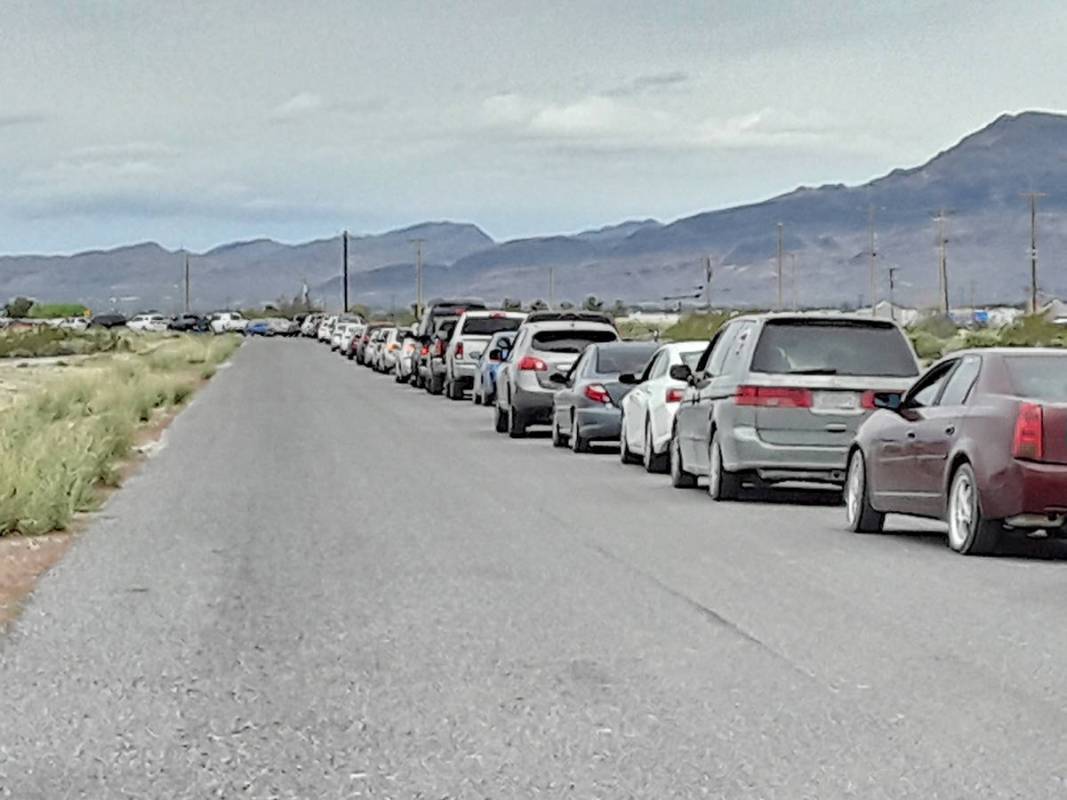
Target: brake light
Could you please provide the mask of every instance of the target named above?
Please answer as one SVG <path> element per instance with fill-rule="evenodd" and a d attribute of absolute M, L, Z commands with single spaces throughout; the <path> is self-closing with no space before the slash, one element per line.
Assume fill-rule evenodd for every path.
<path fill-rule="evenodd" d="M 420 354 L 422 356 L 427 356 L 429 353 L 429 346 L 424 344 L 421 349 Z"/>
<path fill-rule="evenodd" d="M 861 398 L 861 407 L 866 410 L 871 410 L 876 408 L 875 403 L 875 391 L 865 391 Z"/>
<path fill-rule="evenodd" d="M 388 349 L 391 353 L 392 352 L 396 350 L 399 349 L 399 344 L 395 343 L 391 343 L 388 345 Z"/>
<path fill-rule="evenodd" d="M 1044 455 L 1043 406 L 1031 403 L 1023 403 L 1019 408 L 1013 439 L 1013 448 L 1012 453 L 1014 458 L 1032 460 L 1041 460 Z"/>
<path fill-rule="evenodd" d="M 674 403 L 681 402 L 684 396 L 684 390 L 679 388 L 669 388 L 666 390 L 665 401 L 667 403 Z"/>
<path fill-rule="evenodd" d="M 462 341 L 459 341 L 455 347 L 454 356 L 458 359 L 463 358 L 464 354 L 464 346 Z"/>
<path fill-rule="evenodd" d="M 542 359 L 531 356 L 524 356 L 520 361 L 518 367 L 520 371 L 536 371 L 540 372 L 548 370 L 547 364 Z"/>
<path fill-rule="evenodd" d="M 585 387 L 584 394 L 590 400 L 604 404 L 611 404 L 611 398 L 606 388 L 600 384 L 590 384 Z"/>
<path fill-rule="evenodd" d="M 810 408 L 812 404 L 812 395 L 810 390 L 801 388 L 768 387 L 762 386 L 740 386 L 737 391 L 735 399 L 736 404 L 740 406 L 772 407 L 785 408 Z"/>

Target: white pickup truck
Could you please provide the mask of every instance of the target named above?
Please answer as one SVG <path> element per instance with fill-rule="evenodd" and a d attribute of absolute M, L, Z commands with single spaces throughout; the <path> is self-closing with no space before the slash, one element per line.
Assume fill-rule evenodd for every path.
<path fill-rule="evenodd" d="M 210 320 L 210 327 L 213 333 L 218 334 L 230 332 L 244 332 L 248 325 L 248 320 L 241 315 L 240 312 L 216 312 L 211 315 Z"/>

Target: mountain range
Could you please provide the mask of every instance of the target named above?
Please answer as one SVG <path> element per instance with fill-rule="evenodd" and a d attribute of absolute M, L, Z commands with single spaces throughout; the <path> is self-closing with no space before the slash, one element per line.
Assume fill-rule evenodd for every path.
<path fill-rule="evenodd" d="M 577 233 L 497 242 L 472 223 L 428 222 L 382 234 L 349 237 L 350 300 L 376 307 L 405 306 L 415 297 L 415 239 L 422 242 L 425 296 L 457 294 L 487 298 L 548 299 L 550 271 L 556 300 L 579 301 L 590 293 L 610 301 L 653 302 L 697 293 L 704 282 L 704 260 L 710 256 L 714 272 L 710 290 L 714 304 L 773 306 L 777 299 L 778 223 L 785 253 L 784 302 L 808 307 L 869 303 L 869 226 L 873 210 L 880 298 L 886 297 L 888 267 L 895 267 L 897 301 L 923 306 L 936 304 L 938 290 L 937 213 L 945 209 L 949 286 L 954 304 L 1020 302 L 1027 296 L 1030 218 L 1024 192 L 1041 191 L 1039 226 L 1042 293 L 1067 296 L 1067 192 L 1057 193 L 1067 182 L 1067 115 L 1033 111 L 1003 116 L 917 167 L 896 170 L 864 184 L 805 187 L 756 203 L 697 214 L 665 224 L 649 218 Z M 297 294 L 306 281 L 313 297 L 333 308 L 340 306 L 342 249 L 340 237 L 289 245 L 267 239 L 230 243 L 196 254 L 168 250 L 153 242 L 66 256 L 0 256 L 0 298 L 22 295 L 45 301 L 81 300 L 93 307 L 176 309 L 180 302 L 185 259 L 189 255 L 193 305 L 200 309 L 253 305 Z"/>

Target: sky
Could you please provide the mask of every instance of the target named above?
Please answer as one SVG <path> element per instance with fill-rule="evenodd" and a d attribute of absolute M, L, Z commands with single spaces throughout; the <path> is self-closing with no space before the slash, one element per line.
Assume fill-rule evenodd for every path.
<path fill-rule="evenodd" d="M 860 183 L 898 167 L 918 165 L 1006 111 L 1067 109 L 1067 15 L 1060 1 L 1011 3 L 987 0 L 715 1 L 485 0 L 256 0 L 0 0 L 0 253 L 66 253 L 148 240 L 201 251 L 219 243 L 263 236 L 292 242 L 332 235 L 343 228 L 365 234 L 441 218 L 476 223 L 496 239 L 570 232 L 636 218 L 676 219 L 696 212 L 756 201 L 805 185 Z"/>

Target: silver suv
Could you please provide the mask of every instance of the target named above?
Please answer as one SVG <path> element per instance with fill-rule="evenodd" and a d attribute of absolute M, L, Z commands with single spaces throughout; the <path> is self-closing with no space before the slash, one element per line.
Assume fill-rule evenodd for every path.
<path fill-rule="evenodd" d="M 875 392 L 905 392 L 920 371 L 910 341 L 894 323 L 865 316 L 813 314 L 771 314 L 734 318 L 716 334 L 692 371 L 685 364 L 671 367 L 670 375 L 689 384 L 676 414 L 670 445 L 672 483 L 677 487 L 694 487 L 698 476 L 708 476 L 709 492 L 715 500 L 735 498 L 745 482 L 763 485 L 792 481 L 843 484 L 848 446 L 861 422 L 873 411 Z"/>
<path fill-rule="evenodd" d="M 560 386 L 550 379 L 556 373 L 567 373 L 588 344 L 616 341 L 621 339 L 610 318 L 605 315 L 592 313 L 534 312 L 529 315 L 516 334 L 512 347 L 498 370 L 496 385 L 495 427 L 498 432 L 507 433 L 513 438 L 524 436 L 529 425 L 550 425 L 552 420 L 554 395 Z"/>
<path fill-rule="evenodd" d="M 458 321 L 447 345 L 445 361 L 444 393 L 452 400 L 461 400 L 466 390 L 473 389 L 474 377 L 480 357 L 495 333 L 516 331 L 527 316 L 524 312 L 489 310 L 471 310 L 465 312 Z"/>

